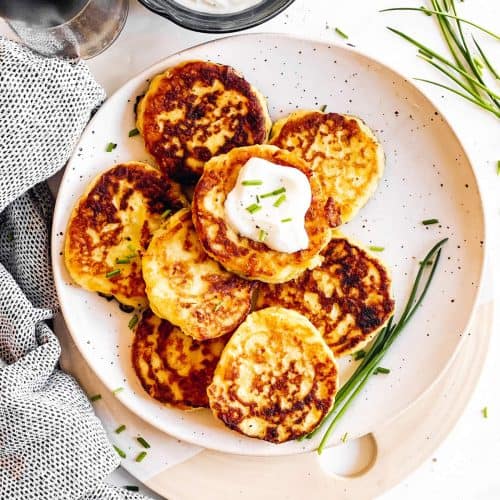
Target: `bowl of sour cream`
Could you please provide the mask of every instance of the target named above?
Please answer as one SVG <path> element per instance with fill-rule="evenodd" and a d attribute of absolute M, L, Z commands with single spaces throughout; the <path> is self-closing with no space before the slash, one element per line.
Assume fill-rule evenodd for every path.
<path fill-rule="evenodd" d="M 281 12 L 294 2 L 294 0 L 139 0 L 140 3 L 150 10 L 185 28 L 195 31 L 209 33 L 228 33 L 243 30 L 260 24 L 272 18 Z"/>

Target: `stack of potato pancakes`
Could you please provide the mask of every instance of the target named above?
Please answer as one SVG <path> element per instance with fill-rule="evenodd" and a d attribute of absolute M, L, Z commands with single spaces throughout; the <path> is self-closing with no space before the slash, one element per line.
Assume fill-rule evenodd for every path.
<path fill-rule="evenodd" d="M 332 407 L 339 383 L 336 358 L 358 351 L 381 330 L 394 310 L 389 272 L 377 258 L 341 234 L 337 227 L 351 219 L 372 195 L 384 169 L 383 150 L 368 127 L 356 117 L 321 111 L 298 111 L 272 125 L 264 97 L 231 67 L 204 61 L 186 61 L 155 77 L 137 107 L 137 127 L 156 166 L 132 160 L 110 167 L 93 180 L 71 213 L 65 241 L 65 263 L 72 278 L 79 286 L 115 299 L 124 306 L 140 309 L 142 315 L 134 326 L 132 361 L 145 392 L 167 405 L 185 410 L 207 407 L 227 426 L 246 435 L 279 443 L 298 438 L 312 431 Z M 255 157 L 300 170 L 310 182 L 312 199 L 303 224 L 309 239 L 308 248 L 292 253 L 279 252 L 235 232 L 224 218 L 224 203 L 246 161 Z"/>

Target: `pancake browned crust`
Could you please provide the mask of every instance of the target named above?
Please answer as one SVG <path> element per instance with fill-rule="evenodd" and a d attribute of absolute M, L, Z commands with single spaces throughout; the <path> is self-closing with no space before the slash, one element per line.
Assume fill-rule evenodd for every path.
<path fill-rule="evenodd" d="M 313 430 L 332 407 L 338 386 L 338 370 L 332 353 L 315 327 L 303 316 L 296 312 L 276 307 L 251 313 L 233 335 L 225 347 L 215 371 L 213 381 L 207 390 L 211 409 L 216 417 L 230 428 L 250 437 L 259 438 L 275 443 L 280 443 L 301 437 Z"/>
<path fill-rule="evenodd" d="M 384 326 L 394 311 L 394 302 L 391 295 L 391 282 L 387 271 L 382 263 L 359 246 L 352 243 L 340 234 L 336 234 L 322 254 L 324 260 L 321 266 L 306 272 L 297 279 L 281 285 L 265 285 L 260 286 L 256 309 L 272 306 L 280 306 L 298 311 L 309 319 L 324 337 L 326 342 L 336 356 L 343 356 L 360 349 L 372 339 Z"/>
<path fill-rule="evenodd" d="M 250 310 L 252 297 L 256 283 L 245 280 L 227 271 L 203 250 L 193 225 L 189 209 L 183 209 L 176 213 L 155 233 L 143 258 L 143 274 L 151 309 L 159 316 L 180 327 L 184 333 L 198 340 L 203 340 L 218 337 L 235 330 L 244 319 Z"/>
<path fill-rule="evenodd" d="M 163 221 L 162 215 L 167 210 L 175 211 L 187 204 L 179 185 L 169 179 L 156 169 L 146 164 L 138 162 L 129 162 L 116 165 L 96 177 L 91 183 L 74 208 L 67 227 L 64 258 L 68 272 L 76 283 L 86 289 L 115 297 L 120 303 L 135 307 L 144 306 L 147 302 L 141 270 L 141 256 L 148 245 L 153 233 Z"/>
<path fill-rule="evenodd" d="M 234 149 L 227 154 L 215 157 L 206 164 L 204 172 L 195 189 L 192 205 L 193 221 L 203 247 L 205 251 L 230 271 L 249 279 L 272 283 L 284 282 L 298 276 L 307 268 L 314 267 L 320 263 L 319 254 L 331 238 L 331 228 L 339 224 L 338 210 L 332 198 L 325 199 L 318 181 L 304 162 L 290 153 L 269 145 L 262 145 Z M 259 157 L 279 165 L 283 165 L 295 168 L 303 172 L 310 181 L 312 196 L 311 204 L 305 216 L 305 228 L 309 238 L 309 248 L 293 253 L 283 253 L 271 249 L 261 242 L 257 242 L 239 235 L 225 222 L 224 204 L 228 193 L 234 188 L 240 170 L 251 157 Z"/>
<path fill-rule="evenodd" d="M 221 353 L 229 337 L 228 335 L 217 339 L 200 342 L 184 334 L 176 327 L 167 321 L 159 318 L 153 314 L 148 308 L 143 314 L 136 328 L 132 349 L 132 361 L 137 375 L 144 389 L 151 397 L 168 405 L 182 409 L 189 409 L 203 407 L 208 407 L 207 386 L 211 383 L 215 369 Z"/>
<path fill-rule="evenodd" d="M 309 164 L 317 175 L 326 195 L 333 197 L 340 208 L 342 223 L 350 220 L 368 200 L 375 190 L 384 168 L 384 153 L 372 131 L 359 119 L 352 116 L 314 111 L 298 111 L 276 122 L 272 129 L 270 143 L 290 151 L 299 156 Z"/>
<path fill-rule="evenodd" d="M 206 61 L 188 61 L 171 68 L 154 78 L 147 92 L 137 107 L 137 126 L 145 141 L 146 148 L 166 173 L 181 182 L 194 182 L 202 174 L 204 163 L 213 156 L 227 152 L 235 147 L 262 143 L 266 141 L 271 125 L 264 97 L 231 67 Z"/>

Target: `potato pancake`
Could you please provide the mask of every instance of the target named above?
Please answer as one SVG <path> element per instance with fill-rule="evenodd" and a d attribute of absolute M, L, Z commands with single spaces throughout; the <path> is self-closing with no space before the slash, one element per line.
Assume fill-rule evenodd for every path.
<path fill-rule="evenodd" d="M 205 61 L 187 61 L 170 68 L 153 79 L 147 92 L 137 106 L 137 127 L 143 136 L 146 148 L 155 159 L 163 171 L 176 180 L 189 183 L 195 182 L 202 173 L 205 162 L 213 156 L 227 152 L 236 147 L 264 143 L 267 139 L 271 124 L 264 97 L 232 67 Z"/>
<path fill-rule="evenodd" d="M 195 189 L 192 206 L 194 224 L 202 245 L 206 252 L 223 265 L 226 269 L 246 278 L 271 283 L 285 282 L 299 275 L 304 271 L 321 263 L 319 254 L 331 238 L 331 229 L 340 223 L 339 212 L 333 199 L 324 197 L 320 184 L 303 161 L 288 152 L 269 145 L 234 148 L 230 153 L 215 157 L 206 164 L 204 172 Z M 272 250 L 264 243 L 241 236 L 233 230 L 225 220 L 224 204 L 227 196 L 236 183 L 240 170 L 251 157 L 262 158 L 276 164 L 296 168 L 305 174 L 309 179 L 312 195 L 311 204 L 305 216 L 305 227 L 309 240 L 308 248 L 292 253 L 285 253 Z"/>
<path fill-rule="evenodd" d="M 127 306 L 138 307 L 146 305 L 147 301 L 141 269 L 141 256 L 150 241 L 152 234 L 163 222 L 166 211 L 174 212 L 187 204 L 179 185 L 151 166 L 138 162 L 127 162 L 112 167 L 96 177 L 91 183 L 72 211 L 66 234 L 64 256 L 66 267 L 72 279 L 79 285 L 88 290 L 115 297 L 119 302 Z"/>
<path fill-rule="evenodd" d="M 144 389 L 151 397 L 165 404 L 185 410 L 195 408 L 208 407 L 207 386 L 211 383 L 214 371 L 222 351 L 230 335 L 214 339 L 200 342 L 182 333 L 180 329 L 170 323 L 155 316 L 151 310 L 147 309 L 143 314 L 136 328 L 132 349 L 132 361 L 137 375 Z"/>
<path fill-rule="evenodd" d="M 391 281 L 386 267 L 375 257 L 337 232 L 322 254 L 324 258 L 322 265 L 285 284 L 273 285 L 262 284 L 256 304 L 256 309 L 278 306 L 295 310 L 307 317 L 323 336 L 337 358 L 358 350 L 368 343 L 384 326 L 394 311 L 394 302 L 391 295 Z"/>
<path fill-rule="evenodd" d="M 270 143 L 290 151 L 299 156 L 309 164 L 317 175 L 326 195 L 333 197 L 340 208 L 342 223 L 350 220 L 368 200 L 375 190 L 384 168 L 384 153 L 372 131 L 359 119 L 352 116 L 314 111 L 298 111 L 276 122 L 272 129 Z"/>
<path fill-rule="evenodd" d="M 218 337 L 235 330 L 250 311 L 253 291 L 256 284 L 241 278 L 225 270 L 203 250 L 193 225 L 190 210 L 184 209 L 176 213 L 155 233 L 147 250 L 143 257 L 143 274 L 151 309 L 159 316 L 180 327 L 184 333 L 198 340 L 203 340 Z"/>
<path fill-rule="evenodd" d="M 215 371 L 213 381 L 207 390 L 211 409 L 216 417 L 228 427 L 250 437 L 259 438 L 275 443 L 280 443 L 298 438 L 312 431 L 332 407 L 338 386 L 338 370 L 332 353 L 317 330 L 305 317 L 294 311 L 274 307 L 252 313 L 232 336 L 224 349 Z"/>

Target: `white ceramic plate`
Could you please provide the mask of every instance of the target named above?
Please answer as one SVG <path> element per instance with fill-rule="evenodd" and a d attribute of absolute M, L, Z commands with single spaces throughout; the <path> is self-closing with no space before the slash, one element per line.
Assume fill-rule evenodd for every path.
<path fill-rule="evenodd" d="M 463 337 L 468 334 L 468 324 L 477 298 L 484 258 L 484 223 L 481 199 L 471 165 L 451 128 L 432 104 L 416 87 L 391 69 L 351 49 L 275 34 L 256 34 L 225 38 L 184 51 L 160 62 L 129 81 L 106 102 L 91 121 L 67 167 L 60 189 L 53 221 L 53 261 L 55 280 L 64 316 L 76 344 L 94 371 L 110 389 L 125 387 L 116 397 L 145 420 L 180 439 L 223 452 L 253 455 L 293 454 L 314 449 L 318 443 L 314 440 L 275 445 L 242 436 L 227 429 L 213 418 L 209 411 L 184 412 L 164 407 L 146 395 L 137 380 L 130 361 L 131 331 L 126 326 L 131 316 L 120 311 L 115 302 L 109 302 L 72 284 L 62 260 L 63 237 L 71 208 L 94 176 L 114 163 L 133 159 L 150 161 L 139 136 L 128 138 L 128 131 L 135 127 L 133 108 L 136 96 L 143 93 L 151 77 L 176 63 L 193 58 L 207 59 L 234 66 L 267 97 L 272 119 L 279 118 L 296 109 L 329 106 L 327 110 L 358 115 L 374 130 L 384 147 L 387 159 L 385 174 L 375 195 L 354 220 L 344 227 L 344 232 L 367 245 L 383 246 L 385 250 L 381 255 L 392 270 L 396 300 L 399 307 L 404 304 L 420 260 L 434 243 L 444 237 L 449 237 L 437 275 L 424 304 L 382 363 L 392 371 L 389 375 L 374 377 L 342 420 L 332 438 L 332 443 L 346 432 L 353 438 L 371 431 L 392 418 L 409 406 L 435 382 L 456 352 Z M 341 379 L 346 380 L 354 364 L 350 358 L 341 362 Z M 421 220 L 438 217 L 440 225 L 422 226 Z M 111 154 L 104 151 L 110 141 L 119 146 Z"/>

